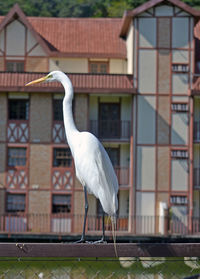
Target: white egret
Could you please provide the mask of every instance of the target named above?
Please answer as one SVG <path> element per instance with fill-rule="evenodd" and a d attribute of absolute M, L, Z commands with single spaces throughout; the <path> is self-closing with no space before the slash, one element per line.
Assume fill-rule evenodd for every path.
<path fill-rule="evenodd" d="M 64 123 L 67 141 L 74 159 L 76 174 L 77 177 L 83 186 L 85 199 L 85 212 L 82 236 L 79 242 L 85 242 L 85 230 L 88 207 L 87 192 L 94 194 L 95 197 L 99 199 L 104 212 L 111 216 L 113 232 L 116 230 L 116 214 L 118 207 L 118 202 L 117 195 L 119 186 L 116 175 L 108 155 L 104 148 L 97 138 L 92 134 L 88 132 L 81 132 L 77 130 L 73 119 L 72 110 L 73 88 L 70 80 L 62 71 L 52 71 L 46 76 L 28 83 L 25 85 L 30 85 L 46 81 L 46 82 L 57 81 L 61 83 L 65 90 L 65 95 L 63 101 L 63 109 Z M 105 241 L 104 215 L 103 218 L 103 234 L 102 239 L 98 242 Z M 115 243 L 115 238 L 113 233 L 114 241 Z"/>

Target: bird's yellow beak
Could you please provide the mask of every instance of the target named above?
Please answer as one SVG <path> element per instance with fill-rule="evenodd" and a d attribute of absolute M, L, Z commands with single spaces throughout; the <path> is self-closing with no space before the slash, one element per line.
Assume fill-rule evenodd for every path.
<path fill-rule="evenodd" d="M 26 84 L 25 86 L 27 86 L 38 83 L 44 82 L 48 77 L 48 76 L 48 75 L 41 78 L 37 79 Z"/>

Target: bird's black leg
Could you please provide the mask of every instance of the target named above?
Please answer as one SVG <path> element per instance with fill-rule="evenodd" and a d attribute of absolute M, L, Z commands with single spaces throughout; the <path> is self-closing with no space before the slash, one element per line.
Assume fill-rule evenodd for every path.
<path fill-rule="evenodd" d="M 102 238 L 100 240 L 93 242 L 96 243 L 102 243 L 106 242 L 105 239 L 105 214 L 103 211 L 102 218 Z"/>
<path fill-rule="evenodd" d="M 80 240 L 75 243 L 84 243 L 85 241 L 85 232 L 86 224 L 88 209 L 88 203 L 87 194 L 87 190 L 85 186 L 84 185 L 84 189 L 85 205 L 85 212 L 84 219 L 83 230 L 82 235 Z"/>

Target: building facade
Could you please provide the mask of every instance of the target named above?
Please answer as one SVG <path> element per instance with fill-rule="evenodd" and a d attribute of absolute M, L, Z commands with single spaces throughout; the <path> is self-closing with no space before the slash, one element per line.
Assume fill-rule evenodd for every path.
<path fill-rule="evenodd" d="M 0 17 L 0 202 L 0 232 L 27 233 L 79 234 L 82 229 L 84 206 L 84 198 L 82 187 L 76 178 L 73 160 L 65 136 L 62 111 L 63 88 L 57 83 L 35 85 L 30 87 L 25 87 L 26 83 L 43 75 L 52 70 L 60 70 L 66 72 L 72 81 L 74 88 L 73 112 L 76 124 L 80 131 L 91 131 L 100 139 L 109 154 L 117 175 L 119 183 L 118 233 L 122 235 L 179 233 L 184 234 L 199 234 L 200 226 L 200 123 L 199 74 L 200 48 L 200 13 L 178 0 L 152 0 L 134 10 L 125 13 L 123 19 L 91 19 L 26 17 L 18 5 L 15 5 L 5 17 Z M 93 234 L 101 231 L 100 217 L 102 210 L 97 199 L 89 194 L 89 215 L 86 232 Z"/>

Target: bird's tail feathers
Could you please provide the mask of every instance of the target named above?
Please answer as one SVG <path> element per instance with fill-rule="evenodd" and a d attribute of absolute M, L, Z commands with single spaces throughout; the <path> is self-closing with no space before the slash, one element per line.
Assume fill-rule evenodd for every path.
<path fill-rule="evenodd" d="M 114 244 L 114 248 L 116 257 L 118 257 L 117 249 L 116 244 L 116 237 L 117 223 L 117 219 L 116 214 L 111 216 L 109 217 L 111 217 L 112 231 L 113 240 Z"/>

